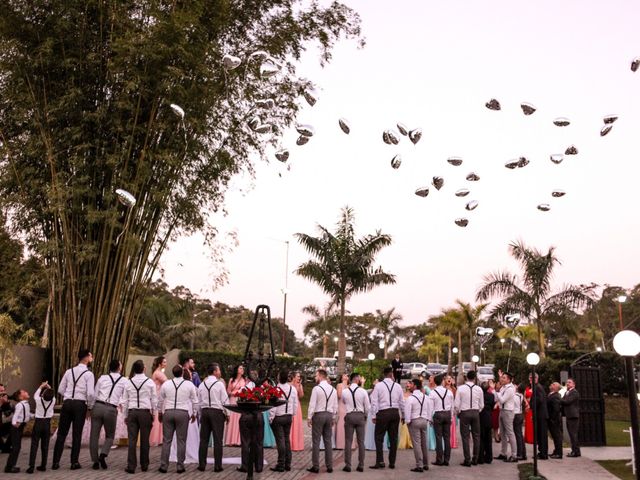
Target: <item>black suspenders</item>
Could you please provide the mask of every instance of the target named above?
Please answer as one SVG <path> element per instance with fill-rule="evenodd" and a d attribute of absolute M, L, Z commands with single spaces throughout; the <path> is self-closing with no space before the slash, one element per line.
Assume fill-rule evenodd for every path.
<path fill-rule="evenodd" d="M 140 406 L 140 390 L 149 379 L 148 376 L 140 385 L 138 388 L 132 380 L 131 383 L 136 391 L 137 397 L 137 407 L 139 410 Z"/>
<path fill-rule="evenodd" d="M 24 403 L 21 402 L 21 404 L 23 412 L 23 419 L 21 424 L 25 426 L 28 421 L 28 420 L 26 417 L 26 408 L 24 404 Z"/>
<path fill-rule="evenodd" d="M 49 401 L 48 405 L 45 406 L 45 403 L 42 397 L 40 398 L 42 407 L 44 411 L 43 418 L 46 418 L 47 414 L 49 409 L 53 403 L 53 400 Z"/>
<path fill-rule="evenodd" d="M 205 380 L 203 383 L 203 384 L 208 393 L 208 405 L 210 409 L 211 407 L 211 398 L 210 394 L 211 390 L 219 381 L 220 380 L 217 380 L 211 384 L 212 385 L 208 387 Z M 177 396 L 177 388 L 176 390 L 176 398 Z"/>
<path fill-rule="evenodd" d="M 421 418 L 423 411 L 423 406 L 425 401 L 426 395 L 423 394 L 423 398 L 421 402 L 418 398 L 418 397 L 412 394 L 412 397 L 416 398 L 416 399 L 420 404 L 420 415 L 419 415 Z"/>
<path fill-rule="evenodd" d="M 291 385 L 290 388 L 289 392 L 285 397 L 286 402 L 285 407 L 285 415 L 289 414 L 288 413 L 288 409 L 289 399 L 291 395 L 293 388 Z"/>
<path fill-rule="evenodd" d="M 469 408 L 472 409 L 473 405 L 473 388 L 476 386 L 474 385 L 466 385 L 469 387 L 470 391 L 469 394 L 470 392 Z"/>
<path fill-rule="evenodd" d="M 353 401 L 353 406 L 354 410 L 351 412 L 349 413 L 358 412 L 357 405 L 356 407 L 356 402 L 355 393 L 359 387 L 357 385 L 356 388 L 353 390 L 351 390 L 348 386 L 348 389 L 351 393 Z"/>
<path fill-rule="evenodd" d="M 77 378 L 75 377 L 73 368 L 71 368 L 71 373 L 73 385 L 72 395 L 71 399 L 75 401 L 75 392 L 77 384 L 80 379 L 88 370 L 88 369 L 83 371 Z"/>
<path fill-rule="evenodd" d="M 108 376 L 110 379 L 112 383 L 112 386 L 108 395 L 106 402 L 109 403 L 110 403 L 111 396 L 114 390 L 116 385 L 123 377 L 122 375 L 116 380 L 114 381 L 110 373 Z"/>
<path fill-rule="evenodd" d="M 444 396 L 442 396 L 438 393 L 437 389 L 434 389 L 434 391 L 439 398 L 440 398 L 442 405 L 442 410 L 445 411 L 445 400 L 447 396 L 448 390 L 445 390 L 445 392 Z"/>
<path fill-rule="evenodd" d="M 177 409 L 177 402 L 178 390 L 180 387 L 185 381 L 183 378 L 183 380 L 180 384 L 176 386 L 175 381 L 175 379 L 172 379 L 172 384 L 174 385 L 175 391 L 174 405 L 174 409 Z"/>
<path fill-rule="evenodd" d="M 326 400 L 325 411 L 326 413 L 328 410 L 328 402 L 331 397 L 333 393 L 333 388 L 329 394 L 328 396 L 326 392 L 321 386 L 318 385 L 318 388 L 320 388 L 324 394 Z"/>
<path fill-rule="evenodd" d="M 393 388 L 394 388 L 396 383 L 394 382 L 390 388 L 387 385 L 383 380 L 382 384 L 383 383 L 387 389 L 389 393 L 389 401 L 390 403 L 389 408 L 392 408 L 392 394 Z"/>

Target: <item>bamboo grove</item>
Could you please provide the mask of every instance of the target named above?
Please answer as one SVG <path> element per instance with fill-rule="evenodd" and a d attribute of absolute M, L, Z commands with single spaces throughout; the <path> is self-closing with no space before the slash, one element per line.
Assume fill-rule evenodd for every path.
<path fill-rule="evenodd" d="M 328 62 L 334 43 L 343 37 L 356 38 L 360 36 L 358 15 L 337 2 L 323 8 L 315 3 L 282 0 L 246 1 L 203 0 L 175 1 L 145 0 L 116 1 L 96 0 L 0 0 L 0 203 L 13 228 L 24 239 L 31 253 L 44 259 L 50 291 L 51 343 L 56 371 L 71 364 L 79 347 L 92 348 L 98 372 L 113 358 L 125 358 L 142 304 L 143 291 L 152 279 L 167 243 L 181 234 L 203 231 L 208 242 L 214 242 L 216 230 L 209 217 L 222 207 L 226 186 L 234 174 L 252 169 L 252 160 L 265 157 L 285 127 L 294 122 L 302 93 L 311 84 L 296 75 L 295 65 L 307 47 L 319 48 L 319 62 Z M 265 50 L 281 70 L 272 78 L 260 77 L 260 63 L 246 60 L 256 50 Z M 272 134 L 258 134 L 248 126 L 247 119 L 256 116 L 272 125 Z M 227 52 L 243 59 L 241 67 L 227 72 L 221 60 Z M 131 207 L 119 203 L 114 190 L 120 188 L 131 192 L 137 201 Z M 274 99 L 271 110 L 255 108 L 257 99 Z M 171 111 L 170 104 L 178 104 L 186 113 L 183 118 Z"/>

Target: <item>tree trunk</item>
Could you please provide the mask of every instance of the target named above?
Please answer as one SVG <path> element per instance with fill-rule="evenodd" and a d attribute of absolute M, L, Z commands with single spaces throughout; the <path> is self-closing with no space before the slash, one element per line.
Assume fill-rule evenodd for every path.
<path fill-rule="evenodd" d="M 384 345 L 383 354 L 383 358 L 386 359 L 387 359 L 388 353 L 388 344 L 387 340 L 388 340 L 386 333 L 385 333 L 383 337 Z"/>
<path fill-rule="evenodd" d="M 459 343 L 458 352 L 458 367 L 457 384 L 461 383 L 460 380 L 461 376 L 463 379 L 464 375 L 463 369 L 462 352 L 462 330 L 458 330 L 458 345 Z"/>
<path fill-rule="evenodd" d="M 537 335 L 539 354 L 540 358 L 544 359 L 546 355 L 545 352 L 545 346 L 542 332 L 542 328 L 541 321 L 540 317 L 537 317 L 536 320 L 537 331 Z"/>
<path fill-rule="evenodd" d="M 325 333 L 323 336 L 323 357 L 326 358 L 328 357 L 328 343 L 329 339 L 327 335 Z"/>
<path fill-rule="evenodd" d="M 448 350 L 448 358 L 447 373 L 450 375 L 452 372 L 452 365 L 453 367 L 452 360 L 452 345 L 453 341 L 451 335 L 449 335 Z"/>
<path fill-rule="evenodd" d="M 345 372 L 346 368 L 346 336 L 345 313 L 345 301 L 344 297 L 340 299 L 340 330 L 339 337 L 338 354 L 337 371 L 338 379 Z"/>
<path fill-rule="evenodd" d="M 475 347 L 473 339 L 473 331 L 471 328 L 469 331 L 470 350 L 470 354 L 469 359 L 473 358 L 473 357 L 475 353 Z"/>

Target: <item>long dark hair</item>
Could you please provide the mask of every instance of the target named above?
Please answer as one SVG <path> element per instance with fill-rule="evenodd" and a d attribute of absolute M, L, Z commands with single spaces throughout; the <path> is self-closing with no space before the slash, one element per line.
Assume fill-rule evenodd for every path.
<path fill-rule="evenodd" d="M 247 375 L 247 371 L 245 365 L 243 364 L 239 364 L 234 367 L 232 375 L 231 381 L 236 381 L 238 374 L 240 366 L 241 368 L 242 366 L 243 370 L 242 378 L 246 379 Z"/>
<path fill-rule="evenodd" d="M 152 372 L 153 374 L 162 363 L 165 359 L 165 357 L 163 356 L 159 356 L 155 358 L 152 365 Z"/>

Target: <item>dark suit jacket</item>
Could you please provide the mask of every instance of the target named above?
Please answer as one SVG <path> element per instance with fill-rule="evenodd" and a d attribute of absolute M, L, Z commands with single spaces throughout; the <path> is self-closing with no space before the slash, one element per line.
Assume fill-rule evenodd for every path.
<path fill-rule="evenodd" d="M 484 392 L 484 407 L 480 413 L 480 423 L 482 427 L 487 428 L 492 428 L 492 413 L 494 408 L 495 402 L 495 398 L 494 393 Z"/>
<path fill-rule="evenodd" d="M 579 418 L 579 400 L 580 396 L 578 391 L 574 388 L 573 390 L 568 391 L 561 400 L 561 403 L 563 407 L 565 418 Z"/>
<path fill-rule="evenodd" d="M 531 408 L 535 413 L 537 419 L 543 420 L 548 418 L 547 403 L 546 404 L 547 396 L 544 387 L 539 383 L 535 385 L 536 389 L 535 394 L 536 396 L 535 403 L 533 402 L 533 398 L 531 398 Z"/>
<path fill-rule="evenodd" d="M 403 363 L 400 359 L 400 361 L 398 361 L 394 358 L 391 363 L 391 366 L 395 374 L 396 373 L 401 373 L 403 367 Z"/>
<path fill-rule="evenodd" d="M 561 398 L 562 398 L 558 392 L 555 392 L 550 394 L 547 398 L 547 404 L 548 416 L 549 420 L 559 423 L 561 422 L 562 414 L 562 409 Z"/>

